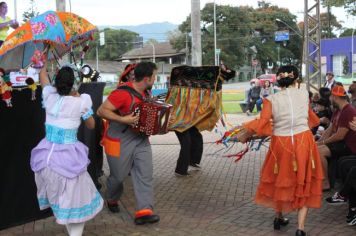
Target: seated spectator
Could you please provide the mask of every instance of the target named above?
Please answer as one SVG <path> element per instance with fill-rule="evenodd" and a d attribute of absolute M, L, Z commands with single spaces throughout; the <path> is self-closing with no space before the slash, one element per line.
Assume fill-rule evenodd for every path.
<path fill-rule="evenodd" d="M 255 105 L 257 101 L 260 97 L 261 88 L 258 83 L 252 82 L 251 83 L 251 87 L 248 93 L 247 101 L 248 105 L 248 110 L 246 111 L 247 115 L 249 115 L 253 112 Z M 260 109 L 259 111 L 257 107 L 257 112 L 260 112 Z"/>
<path fill-rule="evenodd" d="M 316 102 L 317 101 L 321 98 L 320 97 L 319 93 L 313 93 L 312 101 Z"/>
<path fill-rule="evenodd" d="M 329 197 L 325 199 L 330 205 L 337 205 L 345 203 L 349 200 L 349 212 L 347 216 L 347 220 L 346 220 L 349 225 L 356 225 L 356 166 L 353 166 L 347 175 L 346 180 L 343 186 L 340 191 L 335 193 L 332 197 Z"/>
<path fill-rule="evenodd" d="M 326 99 L 330 99 L 329 98 L 331 94 L 331 90 L 327 88 L 323 87 L 319 89 L 319 92 L 320 98 Z"/>
<path fill-rule="evenodd" d="M 347 100 L 347 96 L 346 92 L 343 87 L 339 86 L 334 86 L 331 93 L 330 100 L 333 106 L 339 110 L 333 114 L 330 125 L 320 138 L 318 142 L 318 147 L 320 154 L 321 159 L 323 163 L 324 175 L 325 173 L 324 187 L 323 185 L 324 190 L 330 189 L 330 183 L 328 177 L 328 159 L 333 158 L 337 158 L 354 154 L 356 154 L 356 147 L 355 143 L 356 137 L 356 132 L 350 129 L 350 124 L 349 124 L 356 115 L 356 109 L 349 104 Z"/>
<path fill-rule="evenodd" d="M 343 186 L 339 192 L 337 192 L 331 197 L 326 198 L 327 202 L 332 205 L 337 205 L 345 203 L 349 200 L 349 212 L 347 216 L 347 223 L 350 225 L 356 225 L 356 156 L 349 156 L 343 160 L 339 167 L 340 168 L 340 172 L 344 181 Z M 349 124 L 352 131 L 356 132 L 356 117 L 353 117 L 353 120 Z"/>
<path fill-rule="evenodd" d="M 311 101 L 311 107 L 314 112 L 318 112 L 316 110 L 316 104 L 317 106 L 316 102 L 320 100 L 320 96 L 319 93 L 314 93 L 310 92 L 309 95 L 309 97 Z"/>
<path fill-rule="evenodd" d="M 324 83 L 324 87 L 330 89 L 330 90 L 337 84 L 335 84 L 336 82 L 334 78 L 334 76 L 333 72 L 330 71 L 326 73 L 326 82 Z"/>
<path fill-rule="evenodd" d="M 330 100 L 320 99 L 319 100 L 315 102 L 315 110 L 317 115 L 320 119 L 320 125 L 316 127 L 312 130 L 314 135 L 315 133 L 319 137 L 321 136 L 320 133 L 318 132 L 319 134 L 317 134 L 317 131 L 323 131 L 326 130 L 330 123 L 331 118 L 332 114 L 330 107 Z"/>
<path fill-rule="evenodd" d="M 263 98 L 265 98 L 272 94 L 274 94 L 274 90 L 273 85 L 270 81 L 266 80 L 263 85 L 261 89 L 260 96 L 260 97 L 256 102 L 257 110 L 260 111 L 261 111 L 262 107 L 261 107 L 263 102 Z"/>
<path fill-rule="evenodd" d="M 354 81 L 350 86 L 348 92 L 351 96 L 351 103 L 354 108 L 356 108 L 356 81 Z"/>

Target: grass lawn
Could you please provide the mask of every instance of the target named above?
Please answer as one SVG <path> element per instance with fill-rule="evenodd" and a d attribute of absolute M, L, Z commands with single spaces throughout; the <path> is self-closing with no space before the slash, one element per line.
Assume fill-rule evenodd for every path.
<path fill-rule="evenodd" d="M 222 95 L 223 107 L 223 111 L 228 114 L 232 114 L 241 113 L 243 112 L 240 106 L 240 101 L 244 101 L 245 99 L 245 95 L 243 92 L 239 92 L 237 93 L 223 93 Z"/>
<path fill-rule="evenodd" d="M 235 102 L 223 102 L 223 111 L 227 114 L 231 114 L 242 113 L 242 110 L 238 101 L 233 101 Z"/>
<path fill-rule="evenodd" d="M 225 101 L 243 101 L 245 98 L 245 94 L 243 93 L 223 93 L 222 96 L 222 100 Z"/>

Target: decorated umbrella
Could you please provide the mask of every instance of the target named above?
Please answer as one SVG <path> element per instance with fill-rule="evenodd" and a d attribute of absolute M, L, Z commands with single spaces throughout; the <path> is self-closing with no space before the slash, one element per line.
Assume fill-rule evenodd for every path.
<path fill-rule="evenodd" d="M 42 51 L 47 43 L 52 46 L 48 57 L 51 59 L 57 57 L 61 57 L 68 52 L 74 47 L 82 44 L 92 38 L 93 33 L 98 30 L 95 26 L 83 18 L 73 13 L 63 12 L 48 11 L 33 18 L 12 32 L 6 39 L 0 49 L 0 67 L 8 69 L 19 69 L 27 67 L 31 62 L 31 58 L 36 50 Z"/>

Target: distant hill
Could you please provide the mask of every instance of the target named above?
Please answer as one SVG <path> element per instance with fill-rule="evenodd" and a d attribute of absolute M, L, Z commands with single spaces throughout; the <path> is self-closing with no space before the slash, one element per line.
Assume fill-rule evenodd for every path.
<path fill-rule="evenodd" d="M 138 33 L 141 37 L 142 35 L 144 41 L 146 41 L 150 39 L 154 39 L 160 42 L 167 41 L 167 33 L 178 28 L 178 25 L 173 24 L 168 22 L 163 22 L 159 23 L 152 23 L 139 25 L 131 26 L 111 26 L 109 25 L 99 26 L 99 30 L 106 28 L 119 29 L 124 29 L 132 31 Z"/>

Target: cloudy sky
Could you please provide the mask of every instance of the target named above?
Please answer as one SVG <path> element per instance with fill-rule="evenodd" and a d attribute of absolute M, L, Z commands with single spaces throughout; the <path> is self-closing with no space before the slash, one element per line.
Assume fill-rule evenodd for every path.
<path fill-rule="evenodd" d="M 134 25 L 147 23 L 168 21 L 172 23 L 179 24 L 186 19 L 190 12 L 191 8 L 191 0 L 70 0 L 66 0 L 67 12 L 71 3 L 71 11 L 84 17 L 94 24 L 99 25 Z M 270 3 L 287 8 L 294 14 L 298 16 L 298 20 L 303 20 L 304 0 L 269 0 Z M 22 19 L 22 13 L 29 8 L 29 4 L 30 0 L 6 0 L 9 6 L 9 16 L 14 18 L 14 1 L 17 1 L 17 11 L 18 19 Z M 257 6 L 257 0 L 215 0 L 216 4 L 237 6 L 242 5 Z M 344 21 L 346 27 L 351 27 L 356 24 L 356 19 L 351 17 L 347 18 L 346 14 L 343 8 L 338 9 L 333 9 L 333 13 L 337 16 L 338 20 Z M 43 12 L 47 10 L 55 10 L 55 4 L 56 0 L 35 0 L 38 12 Z M 207 2 L 214 2 L 211 0 L 201 0 L 201 9 Z M 310 0 L 310 5 L 315 1 Z M 322 12 L 326 10 L 324 8 Z"/>

